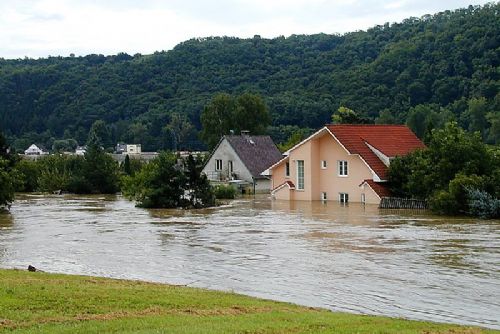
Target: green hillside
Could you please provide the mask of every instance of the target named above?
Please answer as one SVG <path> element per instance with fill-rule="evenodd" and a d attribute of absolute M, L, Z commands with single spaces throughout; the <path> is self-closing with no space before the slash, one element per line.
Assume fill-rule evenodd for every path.
<path fill-rule="evenodd" d="M 93 121 L 103 119 L 108 127 L 108 145 L 118 141 L 141 142 L 145 150 L 172 148 L 172 122 L 180 123 L 185 133 L 178 148 L 202 148 L 197 132 L 200 128 L 199 117 L 204 105 L 218 92 L 235 93 L 250 92 L 260 94 L 269 105 L 275 134 L 280 132 L 276 127 L 288 125 L 316 128 L 329 121 L 332 113 L 342 104 L 375 121 L 409 123 L 421 135 L 431 127 L 438 126 L 446 120 L 454 118 L 466 129 L 481 131 L 485 140 L 491 143 L 500 142 L 500 97 L 499 93 L 500 33 L 500 2 L 477 6 L 404 20 L 400 23 L 380 25 L 367 30 L 340 35 L 297 35 L 267 39 L 256 36 L 251 39 L 224 37 L 193 39 L 177 45 L 173 50 L 149 55 L 135 55 L 119 54 L 115 56 L 91 55 L 80 57 L 52 57 L 45 59 L 0 60 L 0 127 L 17 149 L 36 141 L 50 145 L 54 139 L 73 138 L 83 144 Z"/>

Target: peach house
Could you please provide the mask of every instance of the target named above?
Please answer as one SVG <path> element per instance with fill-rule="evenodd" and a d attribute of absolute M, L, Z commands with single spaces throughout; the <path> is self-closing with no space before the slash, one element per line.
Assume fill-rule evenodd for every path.
<path fill-rule="evenodd" d="M 390 196 L 387 185 L 387 172 L 391 159 L 397 156 L 402 156 L 425 146 L 408 127 L 401 125 L 327 125 L 286 152 L 283 158 L 262 173 L 271 177 L 271 193 L 273 198 L 283 200 L 304 200 L 308 201 L 319 200 L 337 201 L 345 203 L 350 202 L 359 202 L 373 204 L 379 204 L 382 197 Z"/>

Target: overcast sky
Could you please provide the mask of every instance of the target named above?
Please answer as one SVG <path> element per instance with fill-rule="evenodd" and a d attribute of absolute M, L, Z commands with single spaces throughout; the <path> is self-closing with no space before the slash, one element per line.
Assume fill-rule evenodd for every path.
<path fill-rule="evenodd" d="M 75 54 L 80 55 L 95 53 L 108 55 L 120 52 L 149 54 L 158 51 L 171 49 L 178 43 L 193 37 L 222 36 L 252 37 L 257 34 L 269 38 L 281 35 L 325 33 L 343 33 L 356 30 L 363 30 L 375 25 L 387 22 L 398 22 L 410 16 L 420 16 L 446 10 L 487 3 L 489 1 L 471 0 L 273 0 L 215 0 L 211 1 L 181 0 L 86 0 L 0 0 L 0 58 L 40 57 Z"/>

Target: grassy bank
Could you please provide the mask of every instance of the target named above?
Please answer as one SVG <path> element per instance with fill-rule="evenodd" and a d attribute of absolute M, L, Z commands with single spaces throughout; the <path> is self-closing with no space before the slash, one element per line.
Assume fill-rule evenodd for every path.
<path fill-rule="evenodd" d="M 243 296 L 235 294 L 191 288 L 142 282 L 79 276 L 73 276 L 0 269 L 0 332 L 5 333 L 189 333 L 427 333 L 468 333 L 491 333 L 496 332 L 474 328 L 371 316 L 363 316 L 333 312 Z"/>

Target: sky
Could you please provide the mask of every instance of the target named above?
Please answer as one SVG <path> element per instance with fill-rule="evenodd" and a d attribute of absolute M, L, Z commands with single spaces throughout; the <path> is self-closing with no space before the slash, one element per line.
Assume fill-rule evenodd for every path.
<path fill-rule="evenodd" d="M 259 35 L 263 38 L 273 38 L 281 35 L 325 33 L 330 34 L 362 30 L 387 22 L 399 22 L 408 17 L 417 17 L 445 10 L 485 4 L 489 1 L 475 0 L 283 0 L 218 0 L 214 1 L 188 0 L 39 0 L 0 0 L 0 58 L 13 58 L 59 56 L 98 54 L 108 55 L 123 52 L 133 55 L 137 53 L 146 54 L 171 49 L 177 44 L 190 38 L 214 36 L 233 36 L 245 38 Z"/>

